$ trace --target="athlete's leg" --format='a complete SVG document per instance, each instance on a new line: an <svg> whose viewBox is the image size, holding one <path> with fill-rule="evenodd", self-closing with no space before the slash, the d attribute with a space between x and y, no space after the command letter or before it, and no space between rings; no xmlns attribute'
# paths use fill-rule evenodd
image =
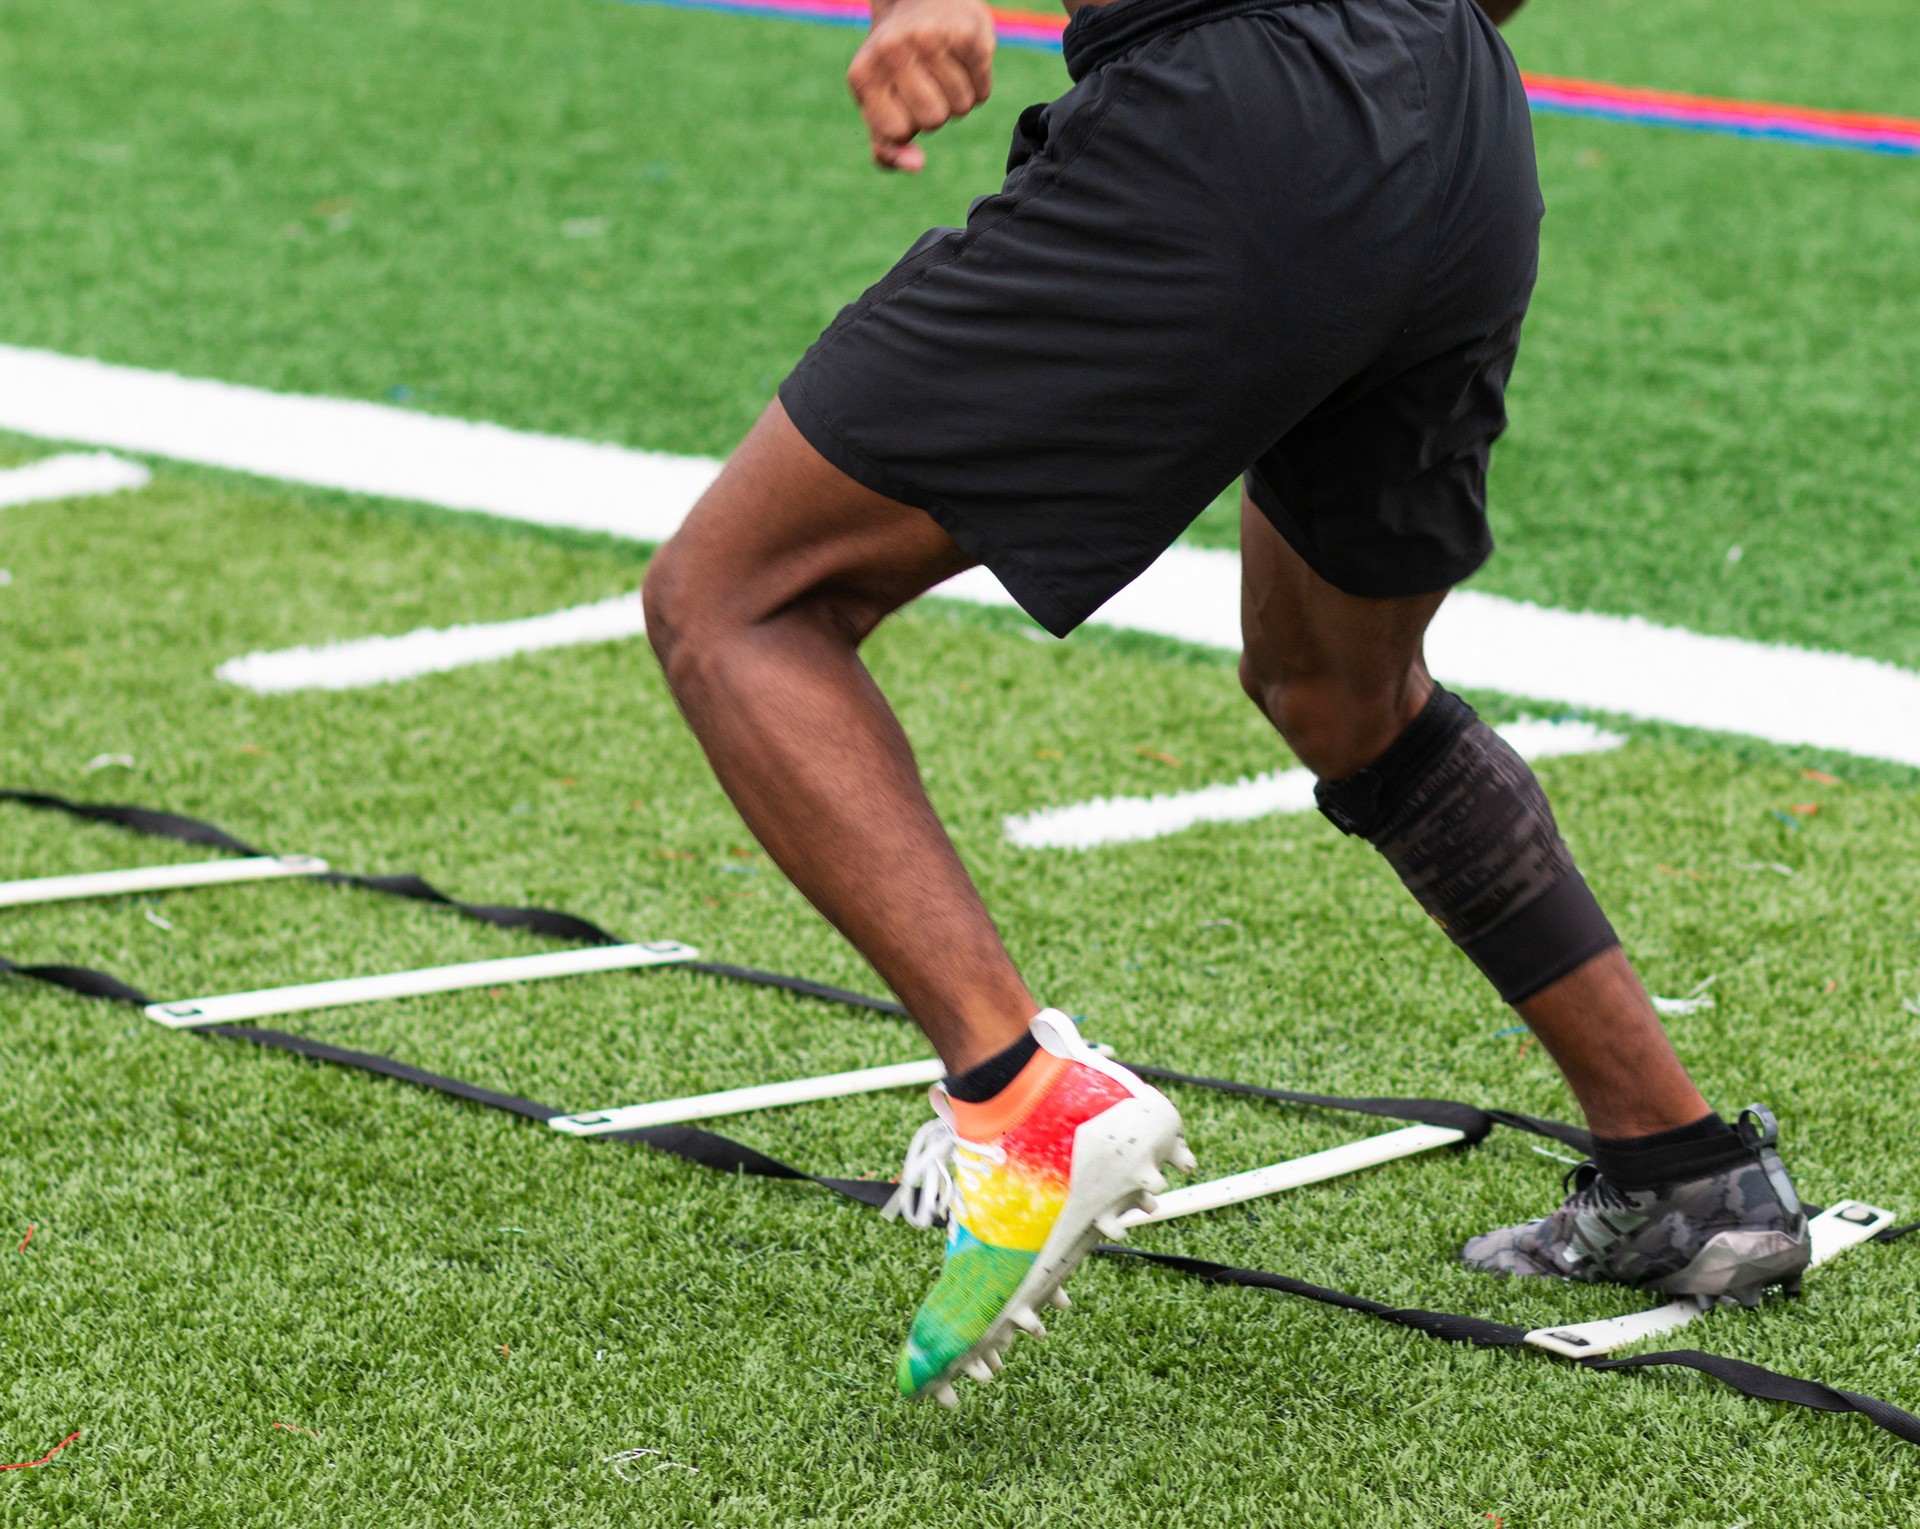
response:
<svg viewBox="0 0 1920 1529"><path fill-rule="evenodd" d="M1245 503L1242 516L1244 650L1241 665L1242 685L1304 763L1324 781L1342 781L1376 761L1425 709L1434 687L1422 658L1422 635L1445 595L1374 600L1346 595L1314 573L1258 509ZM1710 1111L1678 1059L1641 984L1617 944L1521 1000L1516 1006L1566 1076L1596 1135L1609 1138L1637 1137L1697 1122Z"/></svg>
<svg viewBox="0 0 1920 1529"><path fill-rule="evenodd" d="M857 654L862 640L891 612L971 562L924 512L869 491L829 464L797 433L778 402L771 405L649 571L645 587L647 629L672 691L730 797L760 842L804 895L862 952L920 1023L951 1072L967 1068L1019 1041L1040 1006L1029 994L923 790L909 740Z"/></svg>
<svg viewBox="0 0 1920 1529"><path fill-rule="evenodd" d="M1164 1187L1161 1163L1193 1168L1174 1105L1126 1070L1088 1049L1065 1014L1039 1008L1015 969L924 792L906 736L857 655L860 642L893 610L971 562L925 513L863 487L822 458L774 403L649 571L646 623L673 692L741 815L796 885L866 955L928 1033L951 1074L934 1092L936 1115L913 1139L898 1190L885 1209L924 1226L947 1219L943 1272L917 1310L895 1370L900 1392L953 1405L959 1376L990 1381L1017 1329L1041 1334L1040 1307L1067 1304L1063 1283L1099 1239L1126 1235L1120 1216Z"/></svg>

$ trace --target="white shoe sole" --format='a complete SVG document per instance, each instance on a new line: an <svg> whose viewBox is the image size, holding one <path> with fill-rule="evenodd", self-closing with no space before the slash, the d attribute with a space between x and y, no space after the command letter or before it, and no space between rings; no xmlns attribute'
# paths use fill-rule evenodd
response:
<svg viewBox="0 0 1920 1529"><path fill-rule="evenodd" d="M1798 1237L1781 1229L1727 1231L1715 1235L1685 1268L1651 1284L1651 1288L1676 1296L1693 1296L1712 1301L1754 1307L1769 1287L1782 1286L1793 1296L1799 1293L1800 1277L1811 1264L1811 1242L1804 1228Z"/></svg>
<svg viewBox="0 0 1920 1529"><path fill-rule="evenodd" d="M1021 1284L979 1341L948 1365L918 1394L932 1397L945 1408L958 1405L953 1382L963 1375L983 1384L993 1380L1017 1331L1044 1338L1046 1331L1038 1313L1047 1304L1063 1309L1070 1305L1062 1285L1097 1242L1124 1240L1129 1230L1122 1219L1126 1210L1154 1208L1154 1197L1167 1186L1161 1166L1169 1163L1189 1172L1197 1163L1181 1136L1182 1124L1178 1111L1166 1097L1150 1091L1120 1102L1079 1126L1074 1139L1069 1192L1060 1216Z"/></svg>

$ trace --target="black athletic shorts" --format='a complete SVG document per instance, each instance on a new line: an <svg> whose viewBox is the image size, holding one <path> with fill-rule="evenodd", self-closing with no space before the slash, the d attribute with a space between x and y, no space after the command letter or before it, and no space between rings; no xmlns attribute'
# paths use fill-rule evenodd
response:
<svg viewBox="0 0 1920 1529"><path fill-rule="evenodd" d="M793 423L828 461L873 490L925 510L1051 631L1063 636L1142 571L1240 473L1254 503L1323 579L1352 594L1382 598L1442 590L1468 575L1490 555L1484 480L1536 267L1541 208L1525 94L1509 51L1473 0L1120 0L1078 12L1064 34L1072 90L1019 118L1003 190L974 203L965 228L931 230L815 343L779 391Z"/></svg>

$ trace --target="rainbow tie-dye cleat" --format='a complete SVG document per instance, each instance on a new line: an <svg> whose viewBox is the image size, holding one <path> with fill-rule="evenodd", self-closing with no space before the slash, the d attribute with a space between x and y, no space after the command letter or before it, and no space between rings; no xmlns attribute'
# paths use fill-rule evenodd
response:
<svg viewBox="0 0 1920 1529"><path fill-rule="evenodd" d="M1097 1241L1125 1237L1124 1212L1153 1207L1153 1196L1165 1187L1161 1164L1195 1167L1172 1102L1127 1070L1089 1049L1066 1014L1046 1009L1031 1022L1040 1050L1007 1088L985 1105L953 1100L938 1083L930 1093L937 1116L913 1138L899 1188L885 1210L923 1227L948 1218L944 1271L917 1312L898 1364L898 1388L909 1399L931 1394L945 1407L957 1404L953 1381L963 1373L980 1382L991 1381L1016 1329L1044 1337L1038 1308L1069 1305L1062 1284Z"/></svg>

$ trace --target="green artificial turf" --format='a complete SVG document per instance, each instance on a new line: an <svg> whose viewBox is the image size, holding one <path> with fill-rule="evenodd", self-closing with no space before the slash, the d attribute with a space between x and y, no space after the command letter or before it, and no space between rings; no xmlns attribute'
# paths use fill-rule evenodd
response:
<svg viewBox="0 0 1920 1529"><path fill-rule="evenodd" d="M952 1414L904 1407L890 1394L890 1353L937 1260L933 1241L801 1187L725 1178L633 1148L580 1142L392 1084L152 1027L136 1014L7 979L0 991L0 1269L5 1459L30 1459L81 1427L55 1465L0 1476L0 1524L1265 1523L1907 1523L1911 1452L1861 1423L1749 1404L1694 1378L1589 1376L1541 1356L1469 1352L1323 1309L1128 1267L1089 1266L1050 1342L1017 1349L1005 1379ZM208 815L253 840L367 869L418 869L460 896L569 906L627 934L870 989L875 979L751 848L637 643L566 650L372 691L256 698L211 677L233 653L422 622L540 611L633 588L643 565L631 551L166 469L141 493L0 512L10 584L0 592L0 780ZM1052 644L957 608L926 607L882 631L872 657L920 745L934 791L1035 984L1132 1057L1221 1075L1325 1090L1443 1094L1565 1116L1572 1106L1545 1061L1368 850L1306 814L1088 854L1017 852L999 837L1003 814L1095 794L1189 787L1285 762L1223 664L1113 643ZM1908 1107L1916 1083L1920 818L1901 779L1813 783L1792 760L1647 732L1618 752L1542 766L1569 834L1658 992L1684 992L1711 975L1718 1006L1674 1028L1717 1104L1774 1103L1806 1193L1920 1206ZM668 971L299 1016L288 1027L576 1109L924 1055L903 1024ZM1633 1309L1630 1294L1487 1281L1453 1262L1463 1236L1550 1205L1562 1167L1507 1132L1469 1153L1432 1157L1140 1236L1142 1244L1276 1269L1388 1300L1539 1324ZM169 997L535 950L540 943L351 890L280 884L7 912L0 953L99 965ZM1863 1250L1810 1282L1807 1299L1703 1325L1702 1346L1914 1405L1913 1244ZM902 1093L731 1122L741 1140L823 1171L888 1174L924 1106ZM1183 1094L1193 1140L1212 1174L1323 1147L1375 1128L1359 1120ZM196 852L0 806L0 878L191 857Z"/></svg>
<svg viewBox="0 0 1920 1529"><path fill-rule="evenodd" d="M1920 118L1920 83L1911 66L1910 12L1887 0L1828 0L1817 8L1770 0L1734 6L1722 0L1530 0L1506 30L1524 67L1538 72L1736 98Z"/></svg>
<svg viewBox="0 0 1920 1529"><path fill-rule="evenodd" d="M817 331L927 225L961 220L969 198L997 182L1013 113L1065 85L1057 57L1003 48L996 94L975 118L938 134L923 177L874 173L841 76L858 34L841 29L587 0L476 8L448 0L33 4L15 7L0 46L0 158L8 183L8 239L0 243L0 338L280 388L337 393L666 449L725 453ZM1502 550L1480 584L1506 594L1920 664L1920 540L1909 532L1920 428L1910 317L1920 299L1920 167L1901 159L1541 116L1537 132L1550 211L1539 291L1492 491ZM1808 6L1784 0L1534 0L1511 33L1525 67L1815 105L1920 112L1913 33L1903 0ZM1213 514L1200 539L1232 541L1232 514Z"/></svg>
<svg viewBox="0 0 1920 1529"><path fill-rule="evenodd" d="M888 1389L892 1350L937 1259L930 1240L796 1186L724 1179L638 1149L586 1143L390 1084L154 1028L136 1015L0 978L0 1465L84 1433L53 1465L0 1475L0 1525L1027 1523L1906 1525L1914 1516L1913 1453L1862 1422L1761 1407L1686 1374L1597 1377L1539 1356L1466 1351L1317 1307L1105 1264L1078 1277L1076 1309L956 1415L902 1408ZM1005 49L994 101L935 140L922 178L875 175L840 79L855 33L590 0L476 8L439 0L29 4L0 27L0 341L681 451L724 453L836 306L996 178L1014 112L1063 85L1058 59ZM641 643L579 648L361 693L254 697L212 679L219 662L249 650L542 612L636 588L644 554L610 542L166 467L142 493L0 512L0 783L166 805L357 869L417 869L459 896L570 907L624 933L871 990L876 981L758 854L707 774ZM1913 162L1543 117L1544 270L1493 486L1502 550L1478 583L1507 594L1920 663ZM1369 852L1309 814L1079 855L1011 850L1001 816L1096 795L1187 789L1286 763L1218 655L1111 632L1051 645L1010 615L927 605L882 632L871 656L919 744L934 792L1035 985L1136 1059L1305 1089L1447 1095L1564 1116L1573 1108L1550 1068ZM1673 1025L1716 1105L1775 1104L1808 1198L1855 1194L1920 1213L1910 1111L1920 1069L1920 843L1912 770L1635 726L1624 750L1540 767L1571 840L1658 993L1715 980L1716 1007ZM924 1055L904 1024L660 971L298 1017L288 1027L578 1109ZM1505 1132L1485 1144L1143 1235L1142 1244L1276 1269L1383 1299L1535 1324L1633 1309L1631 1295L1487 1282L1453 1262L1462 1237L1551 1205L1562 1166ZM286 884L0 913L0 955L101 965L167 997L523 952L540 943L351 891ZM1920 115L1908 9L1897 0L1535 0L1511 32L1524 67L1681 89ZM1793 1304L1714 1318L1684 1340L1916 1407L1915 1242L1852 1253ZM750 1118L729 1132L815 1170L887 1175L925 1109L899 1094ZM1209 1174L1331 1145L1366 1123L1182 1095ZM0 878L191 857L193 852L0 805ZM1231 544L1224 506L1194 538ZM47 448L0 440L0 466Z"/></svg>
<svg viewBox="0 0 1920 1529"><path fill-rule="evenodd" d="M1745 140L1542 116L1537 127L1548 206L1542 274L1511 396L1513 428L1497 454L1489 493L1501 549L1475 587L1556 606L1631 613L1700 630L1849 651L1920 667L1920 552L1912 485L1920 481L1920 379L1910 318L1920 300L1914 229L1920 225L1920 163L1828 150L1760 151ZM1214 509L1199 539L1225 546L1237 539L1237 510Z"/></svg>

